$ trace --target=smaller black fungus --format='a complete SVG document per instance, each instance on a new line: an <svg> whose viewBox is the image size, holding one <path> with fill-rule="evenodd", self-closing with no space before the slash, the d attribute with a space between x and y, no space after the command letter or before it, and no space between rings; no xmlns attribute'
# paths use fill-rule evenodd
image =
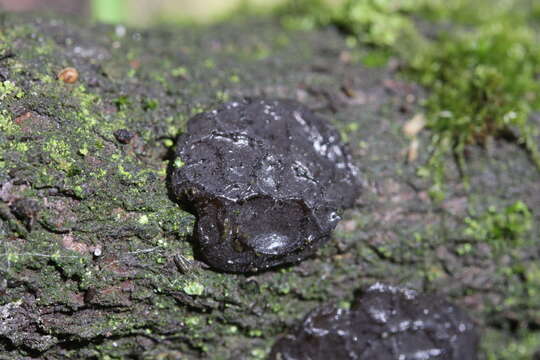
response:
<svg viewBox="0 0 540 360"><path fill-rule="evenodd" d="M327 122L296 101L283 100L246 99L239 102L230 102L214 110L197 115L188 122L187 132L180 136L177 142L176 157L170 178L171 190L178 201L196 214L195 236L202 259L216 269L233 272L250 272L299 261L314 253L327 240L340 219L339 211L352 206L360 191L357 169L353 165L345 147L340 140L339 133Z"/></svg>
<svg viewBox="0 0 540 360"><path fill-rule="evenodd" d="M340 309L330 305L323 306L309 313L295 332L279 339L273 347L269 357L270 360L350 360L476 360L479 337L474 324L462 309L435 295L420 294L412 290L376 283L359 294L350 310Z"/></svg>
<svg viewBox="0 0 540 360"><path fill-rule="evenodd" d="M117 130L113 133L117 141L123 144L128 144L134 136L134 133L126 129L120 129L118 130Z"/></svg>

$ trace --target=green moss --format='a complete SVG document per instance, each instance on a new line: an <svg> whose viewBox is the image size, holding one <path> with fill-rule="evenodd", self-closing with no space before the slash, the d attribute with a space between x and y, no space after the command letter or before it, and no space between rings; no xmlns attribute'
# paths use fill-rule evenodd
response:
<svg viewBox="0 0 540 360"><path fill-rule="evenodd" d="M287 28L294 29L311 30L319 26L323 26L329 24L332 20L334 9L330 7L327 3L321 0L290 0L292 1L287 1L283 4L278 6L274 11L280 17L282 22Z"/></svg>
<svg viewBox="0 0 540 360"><path fill-rule="evenodd" d="M442 164L446 155L456 153L461 166L465 166L464 153L467 144L485 144L489 138L503 136L515 129L520 142L524 143L536 164L540 169L540 154L533 138L536 130L529 121L530 112L540 105L537 95L540 86L534 78L540 69L540 47L532 30L522 24L507 23L503 22L482 25L472 31L454 31L450 34L441 35L424 53L418 54L410 61L413 73L431 92L425 106L428 116L428 127L433 131L432 144L435 150L430 164L438 184L443 183L445 168Z"/></svg>
<svg viewBox="0 0 540 360"><path fill-rule="evenodd" d="M0 109L0 131L4 132L5 135L12 135L16 133L19 128L19 126L13 121L11 117L6 110L2 109L1 111Z"/></svg>
<svg viewBox="0 0 540 360"><path fill-rule="evenodd" d="M517 360L528 360L533 359L533 356L540 346L540 336L536 333L531 333L524 336L516 337L509 337L489 330L485 335L484 348L488 360L508 359ZM500 344L505 344L501 348Z"/></svg>
<svg viewBox="0 0 540 360"><path fill-rule="evenodd" d="M188 74L188 70L186 67L182 66L178 67L177 67L172 70L171 73L174 77L186 77Z"/></svg>
<svg viewBox="0 0 540 360"><path fill-rule="evenodd" d="M12 82L8 80L5 81L1 82L0 83L0 101L5 101L8 96L13 95L15 98L20 99L24 96L24 92L19 88Z"/></svg>
<svg viewBox="0 0 540 360"><path fill-rule="evenodd" d="M145 225L149 223L149 219L147 215L143 214L145 215L141 215L138 220L138 223L142 225Z"/></svg>
<svg viewBox="0 0 540 360"><path fill-rule="evenodd" d="M174 141L170 139L165 139L164 138L163 143L164 146L169 148L173 146L174 145Z"/></svg>
<svg viewBox="0 0 540 360"><path fill-rule="evenodd" d="M133 174L131 172L127 171L126 171L125 167L121 164L120 163L117 167L118 174L126 179L130 180L133 178Z"/></svg>
<svg viewBox="0 0 540 360"><path fill-rule="evenodd" d="M126 95L122 95L118 97L113 101L119 111L125 110L126 109L130 106L132 102L128 96Z"/></svg>
<svg viewBox="0 0 540 360"><path fill-rule="evenodd" d="M191 316L186 318L185 317L184 323L189 327L196 327L201 323L201 319L199 317Z"/></svg>
<svg viewBox="0 0 540 360"><path fill-rule="evenodd" d="M62 171L70 175L75 175L74 171L76 170L75 161L72 157L72 152L71 148L69 144L63 140L52 138L44 142L43 149L44 153L48 153L52 160L57 164L57 168Z"/></svg>
<svg viewBox="0 0 540 360"><path fill-rule="evenodd" d="M417 7L416 3L409 1L397 2L389 0L347 0L334 19L334 23L351 33L356 35L362 41L380 46L387 46L392 47L397 45L399 41L407 40L418 36L413 22L407 13Z"/></svg>
<svg viewBox="0 0 540 360"><path fill-rule="evenodd" d="M88 147L85 143L80 149L79 147L78 153L83 156L87 156L89 153Z"/></svg>
<svg viewBox="0 0 540 360"><path fill-rule="evenodd" d="M419 38L413 21L408 14L423 8L425 1L402 1L398 2L390 0L347 0L338 6L332 6L327 2L321 0L315 1L305 0L299 1L291 0L280 6L274 11L281 17L284 24L289 28L309 30L319 26L334 25L362 42L383 47L395 47L401 42Z"/></svg>
<svg viewBox="0 0 540 360"><path fill-rule="evenodd" d="M173 166L176 168L180 168L184 166L185 164L180 157L177 157L174 161Z"/></svg>
<svg viewBox="0 0 540 360"><path fill-rule="evenodd" d="M509 249L524 246L527 242L527 235L532 228L532 223L533 219L529 209L523 202L519 201L499 211L494 207L489 207L486 212L473 218L469 217L464 220L467 226L464 231L464 235L477 241L490 243L496 253L500 254ZM469 243L467 251L471 251Z"/></svg>
<svg viewBox="0 0 540 360"><path fill-rule="evenodd" d="M251 337L259 337L263 336L263 331L259 329L252 329L248 331L248 335Z"/></svg>
<svg viewBox="0 0 540 360"><path fill-rule="evenodd" d="M204 60L203 64L206 68L211 69L215 68L216 65L214 59L210 58L208 58Z"/></svg>
<svg viewBox="0 0 540 360"><path fill-rule="evenodd" d="M430 177L434 179L434 185L430 192L434 199L441 201L444 197L445 162L448 155L455 155L462 168L466 166L464 154L465 147L470 144L485 144L488 139L514 134L520 143L524 144L540 171L540 152L534 138L538 131L528 120L532 111L539 108L539 84L536 78L540 70L540 47L537 34L529 24L528 9L518 1L488 1L470 2L461 0L435 1L347 0L341 6L329 7L325 2L290 1L276 11L287 24L310 29L316 26L334 25L354 37L354 42L373 44L377 48L365 57L367 62L384 64L390 54L397 55L405 64L406 74L417 80L430 91L425 106L429 127L432 132L431 155L428 165ZM426 37L418 30L412 15L435 22L430 25L436 29L440 20L469 25L466 27L455 26L449 31L435 31L436 36Z"/></svg>
<svg viewBox="0 0 540 360"><path fill-rule="evenodd" d="M250 350L250 354L253 358L254 359L265 359L268 352L263 349L257 348Z"/></svg>
<svg viewBox="0 0 540 360"><path fill-rule="evenodd" d="M189 281L183 288L183 290L186 294L191 295L199 296L203 294L204 292L204 286L198 282L194 281Z"/></svg>
<svg viewBox="0 0 540 360"><path fill-rule="evenodd" d="M159 105L159 101L156 99L147 99L145 100L144 100L142 108L146 111L155 110L157 109Z"/></svg>

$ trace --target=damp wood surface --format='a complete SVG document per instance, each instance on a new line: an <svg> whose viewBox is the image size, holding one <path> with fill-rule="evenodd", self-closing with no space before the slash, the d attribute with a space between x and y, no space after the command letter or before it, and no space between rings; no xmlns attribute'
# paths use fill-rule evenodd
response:
<svg viewBox="0 0 540 360"><path fill-rule="evenodd" d="M250 19L206 27L180 26L142 30L111 26L97 26L52 17L0 14L0 359L126 358L265 359L273 343L316 307L333 301L346 307L353 300L354 290L378 281L426 292L434 292L465 309L481 330L482 354L510 360L515 353L531 354L540 347L540 268L539 261L540 175L525 150L515 143L498 140L486 148L471 146L466 150L468 188L452 157L446 158L447 178L444 201L433 201L429 195L430 182L421 169L428 158L429 131L419 132L416 161L407 162L410 139L402 133L404 125L421 111L420 102L426 95L419 86L398 75L392 60L385 67L366 67L358 60L371 50L365 46L348 47L344 37L333 29L302 31L285 30L273 19ZM214 272L196 258L190 238L195 218L172 201L166 185L176 136L192 116L243 96L294 99L330 121L349 145L352 161L364 177L363 191L353 209L347 210L327 244L302 263L252 275ZM524 223L521 241L498 243L479 240L478 231L487 229L500 216ZM77 77L63 78L69 68L77 69ZM539 126L540 118L533 116L532 122Z"/></svg>

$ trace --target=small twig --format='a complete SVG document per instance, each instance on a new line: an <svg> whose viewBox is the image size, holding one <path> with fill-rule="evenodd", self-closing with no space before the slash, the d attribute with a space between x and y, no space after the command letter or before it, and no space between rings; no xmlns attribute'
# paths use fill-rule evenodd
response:
<svg viewBox="0 0 540 360"><path fill-rule="evenodd" d="M136 254L147 253L155 251L157 249L159 249L160 248L156 246L156 247L145 249L141 249L134 251L129 252L126 254Z"/></svg>

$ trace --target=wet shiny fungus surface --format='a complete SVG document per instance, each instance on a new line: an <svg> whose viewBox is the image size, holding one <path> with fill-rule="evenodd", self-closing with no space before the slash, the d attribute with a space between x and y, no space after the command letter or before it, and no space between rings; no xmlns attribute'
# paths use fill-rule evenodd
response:
<svg viewBox="0 0 540 360"><path fill-rule="evenodd" d="M229 272L248 272L299 261L310 255L326 241L340 219L339 211L352 206L359 193L358 173L336 131L329 123L298 102L287 100L246 99L242 101L227 103L212 111L202 113L190 119L186 133L180 136L177 143L175 167L171 174L170 183L174 197L197 215L195 234L201 257L212 267Z"/></svg>
<svg viewBox="0 0 540 360"><path fill-rule="evenodd" d="M375 283L358 296L350 310L340 309L330 305L319 308L308 314L301 324L297 331L278 340L272 349L269 360L332 359L339 360L349 359L368 360L472 360L477 359L477 350L479 339L475 326L463 310L437 296L420 294L412 290Z"/></svg>

